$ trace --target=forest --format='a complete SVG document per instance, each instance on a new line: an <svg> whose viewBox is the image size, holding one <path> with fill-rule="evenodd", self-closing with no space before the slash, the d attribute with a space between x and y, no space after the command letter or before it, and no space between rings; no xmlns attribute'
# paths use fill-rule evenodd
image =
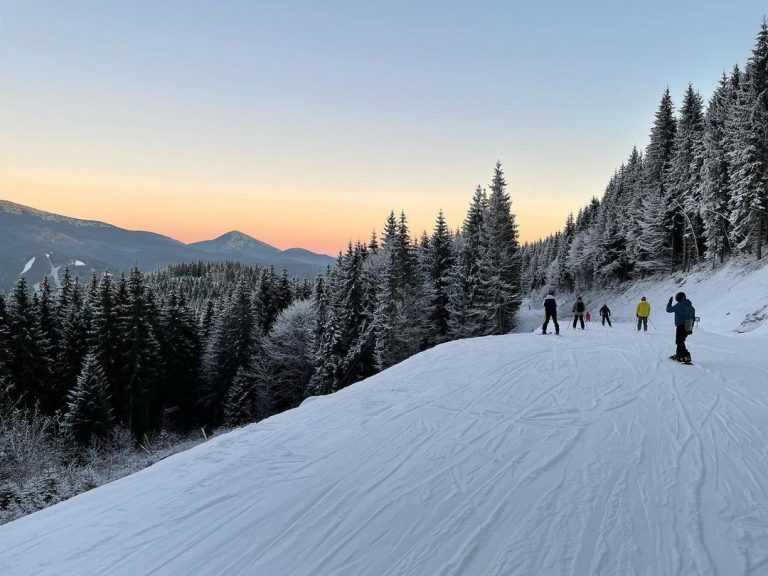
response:
<svg viewBox="0 0 768 576"><path fill-rule="evenodd" d="M374 231L369 242L350 243L332 267L312 281L291 279L287 273L230 263L179 264L157 272L94 276L85 280L65 273L57 291L45 280L38 291L31 291L22 276L9 296L0 296L0 440L6 448L0 455L0 513L8 520L97 484L103 453L152 454L159 441L167 451L173 443L207 437L216 430L255 422L298 405L309 396L332 393L430 347L452 339L510 332L520 303L518 234L502 166L497 162L489 189L477 187L461 230L451 232L441 211L431 232L412 239L405 212L389 214L379 239Z"/></svg>
<svg viewBox="0 0 768 576"><path fill-rule="evenodd" d="M687 87L677 114L668 88L662 95L650 133L649 143L643 152L635 148L610 179L601 200L594 198L574 216L569 216L562 230L542 240L523 246L521 250L522 288L524 292L543 288L580 291L596 286L608 286L659 273L690 270L693 265L707 262L714 266L732 254L751 254L759 260L768 239L768 25L764 19L756 39L754 49L745 66L736 66L728 73L723 73L705 108L703 99L691 84Z"/></svg>

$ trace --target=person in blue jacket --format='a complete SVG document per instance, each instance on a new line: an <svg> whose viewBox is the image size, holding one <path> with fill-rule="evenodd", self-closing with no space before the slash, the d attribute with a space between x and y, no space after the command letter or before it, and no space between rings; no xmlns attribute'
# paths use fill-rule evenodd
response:
<svg viewBox="0 0 768 576"><path fill-rule="evenodd" d="M685 344L686 337L692 332L695 315L695 310L690 300L688 300L684 292L678 292L675 296L676 303L672 305L673 299L671 296L665 309L669 313L674 313L674 318L676 329L676 354L670 358L678 361L691 363L691 356Z"/></svg>

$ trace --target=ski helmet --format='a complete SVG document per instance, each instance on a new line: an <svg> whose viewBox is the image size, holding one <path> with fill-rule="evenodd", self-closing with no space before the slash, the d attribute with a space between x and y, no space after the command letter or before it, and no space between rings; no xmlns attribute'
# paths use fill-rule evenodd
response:
<svg viewBox="0 0 768 576"><path fill-rule="evenodd" d="M684 292L678 292L675 297L676 301L679 302L687 298Z"/></svg>

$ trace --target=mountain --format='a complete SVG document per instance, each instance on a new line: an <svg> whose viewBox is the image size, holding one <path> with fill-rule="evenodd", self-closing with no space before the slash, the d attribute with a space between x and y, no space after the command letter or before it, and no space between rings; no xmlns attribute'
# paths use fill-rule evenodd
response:
<svg viewBox="0 0 768 576"><path fill-rule="evenodd" d="M765 574L768 563L768 459L764 456L768 440L768 322L768 265L756 271L748 267L702 272L682 280L702 320L688 341L696 364L685 367L666 358L675 349L672 317L663 311L667 297L681 288L680 280L644 281L619 297L584 294L591 307L607 299L617 321L611 329L592 322L586 331L571 331L563 317L561 338L528 333L455 341L436 347L332 395L308 399L301 407L218 437L142 471L0 527L0 575L179 575L197 576L266 574L302 576L544 575L579 576L727 574L733 576ZM633 307L641 294L651 301L655 328L640 334L634 328Z"/></svg>
<svg viewBox="0 0 768 576"><path fill-rule="evenodd" d="M295 249L282 251L239 232L231 232L214 240L187 245L172 238L151 232L127 230L102 222L71 218L0 200L0 289L8 291L22 273L32 286L48 275L56 284L59 275L65 266L70 267L73 274L90 275L92 271L100 273L106 270L116 272L125 271L135 265L146 271L181 262L234 260L251 265L286 267L291 275L311 277L336 262L333 257Z"/></svg>
<svg viewBox="0 0 768 576"><path fill-rule="evenodd" d="M318 268L324 270L327 266L335 264L335 259L326 255L318 254L302 248L292 248L282 251L277 248L238 231L231 231L215 239L193 243L188 246L210 254L222 254L231 255L241 260L252 259L259 262L271 264L281 268L282 262L289 260L294 263L308 265L314 269Z"/></svg>

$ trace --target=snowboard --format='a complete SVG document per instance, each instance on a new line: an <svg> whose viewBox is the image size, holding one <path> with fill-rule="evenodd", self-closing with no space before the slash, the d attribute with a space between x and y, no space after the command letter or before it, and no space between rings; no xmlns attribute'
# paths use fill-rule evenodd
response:
<svg viewBox="0 0 768 576"><path fill-rule="evenodd" d="M670 356L669 359L675 362L682 364L689 365L693 365L692 361L682 361L678 360L676 356L672 355L674 356Z"/></svg>

